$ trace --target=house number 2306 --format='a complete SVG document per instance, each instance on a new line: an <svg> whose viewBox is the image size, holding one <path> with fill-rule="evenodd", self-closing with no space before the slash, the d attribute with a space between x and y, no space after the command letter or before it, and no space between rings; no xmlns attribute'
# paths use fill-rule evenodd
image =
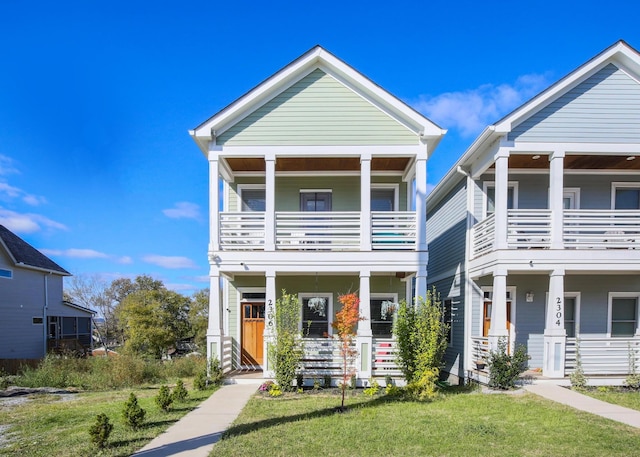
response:
<svg viewBox="0 0 640 457"><path fill-rule="evenodd" d="M562 326L562 322L561 321L563 316L562 311L562 301L560 297L556 297L556 311L555 318L557 319L555 323L558 326Z"/></svg>

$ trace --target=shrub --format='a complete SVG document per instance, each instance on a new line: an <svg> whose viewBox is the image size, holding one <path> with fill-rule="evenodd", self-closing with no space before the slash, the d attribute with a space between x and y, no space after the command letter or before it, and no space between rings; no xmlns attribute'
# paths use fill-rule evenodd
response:
<svg viewBox="0 0 640 457"><path fill-rule="evenodd" d="M184 385L183 381L180 379L176 382L176 386L173 390L172 395L173 400L177 402L182 402L187 399L188 395L188 392Z"/></svg>
<svg viewBox="0 0 640 457"><path fill-rule="evenodd" d="M131 391L129 398L125 404L122 414L126 424L133 429L138 429L143 423L145 418L146 412L138 403L138 400L135 394Z"/></svg>
<svg viewBox="0 0 640 457"><path fill-rule="evenodd" d="M423 372L419 379L416 379L407 385L407 391L411 397L421 401L430 401L436 398L438 391L438 386L437 382L438 380L439 370L435 369L428 371Z"/></svg>
<svg viewBox="0 0 640 457"><path fill-rule="evenodd" d="M96 416L96 420L94 424L90 427L89 432L91 438L91 442L95 444L100 448L106 447L109 436L113 428L113 424L111 424L107 415L102 413Z"/></svg>
<svg viewBox="0 0 640 457"><path fill-rule="evenodd" d="M169 411L173 402L173 398L167 385L162 385L155 399L156 404L160 407L161 410L165 411Z"/></svg>
<svg viewBox="0 0 640 457"><path fill-rule="evenodd" d="M304 378L302 374L300 373L299 372L296 376L296 386L298 389L302 389L304 386Z"/></svg>
<svg viewBox="0 0 640 457"><path fill-rule="evenodd" d="M365 388L363 391L364 394L368 396L372 397L378 394L380 387L377 381L376 381L372 379L369 382L369 387Z"/></svg>
<svg viewBox="0 0 640 457"><path fill-rule="evenodd" d="M587 380L584 374L581 362L581 357L579 347L580 343L578 337L576 340L576 366L574 371L569 376L572 388L577 389L584 389L587 385Z"/></svg>
<svg viewBox="0 0 640 457"><path fill-rule="evenodd" d="M293 383L301 360L303 355L303 345L298 327L299 317L302 311L300 301L296 295L287 294L283 289L281 298L277 300L275 308L275 341L268 346L268 358L274 368L276 382L285 391L294 391Z"/></svg>
<svg viewBox="0 0 640 457"><path fill-rule="evenodd" d="M629 357L628 355L629 363L629 373L625 380L626 385L633 389L637 390L640 389L640 374L637 373L636 366L636 357L634 349L633 350L630 344L628 345Z"/></svg>
<svg viewBox="0 0 640 457"><path fill-rule="evenodd" d="M413 383L413 389L406 390L422 399L430 397L433 390L438 387L434 385L438 378L447 344L447 331L448 327L443 321L443 311L435 289L427 293L426 299L419 298L417 305L409 305L404 300L399 304L398 313L394 327L394 334L397 340L398 352L398 363L409 386ZM434 386L427 385L432 379ZM424 392L420 392L416 389L424 389Z"/></svg>
<svg viewBox="0 0 640 457"><path fill-rule="evenodd" d="M218 386L222 384L224 375L222 369L219 359L216 357L212 357L209 362L209 380L212 386Z"/></svg>
<svg viewBox="0 0 640 457"><path fill-rule="evenodd" d="M278 397L283 395L283 391L279 385L277 384L272 384L269 388L268 392L269 396L274 397Z"/></svg>
<svg viewBox="0 0 640 457"><path fill-rule="evenodd" d="M508 354L507 349L507 343L505 338L500 338L498 342L498 347L496 351L491 351L489 357L488 363L489 373L489 387L506 390L515 386L515 382L518 378L520 374L526 370L529 357L525 345L519 345L512 355Z"/></svg>

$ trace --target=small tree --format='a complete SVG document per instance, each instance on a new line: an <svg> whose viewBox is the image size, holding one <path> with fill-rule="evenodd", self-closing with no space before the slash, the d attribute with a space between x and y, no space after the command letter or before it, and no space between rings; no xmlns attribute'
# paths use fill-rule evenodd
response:
<svg viewBox="0 0 640 457"><path fill-rule="evenodd" d="M122 414L126 424L133 429L137 429L143 424L146 412L138 403L138 400L135 394L131 391L129 398L125 404Z"/></svg>
<svg viewBox="0 0 640 457"><path fill-rule="evenodd" d="M91 442L95 444L100 448L106 447L109 436L113 428L113 424L111 424L107 415L103 413L96 415L96 420L94 424L90 427L89 431L91 438Z"/></svg>
<svg viewBox="0 0 640 457"><path fill-rule="evenodd" d="M498 342L498 347L496 351L491 351L488 362L489 374L489 386L494 388L507 390L515 386L515 382L518 378L520 374L526 370L529 357L525 345L519 345L515 350L513 354L508 354L507 347L507 343L505 338L500 338Z"/></svg>
<svg viewBox="0 0 640 457"><path fill-rule="evenodd" d="M338 299L342 305L342 309L335 315L335 320L332 324L340 343L340 352L342 360L341 405L341 410L344 410L345 392L348 386L350 378L355 374L355 370L353 366L353 361L357 355L357 349L354 348L354 339L356 335L356 326L359 321L365 318L360 315L359 308L360 301L355 293L340 295Z"/></svg>
<svg viewBox="0 0 640 457"><path fill-rule="evenodd" d="M182 379L178 379L178 380L175 387L172 392L172 399L177 402L182 402L187 399L188 395L188 392L184 385Z"/></svg>
<svg viewBox="0 0 640 457"><path fill-rule="evenodd" d="M173 402L173 398L169 389L167 385L162 385L155 399L156 404L165 412L169 411L170 407Z"/></svg>
<svg viewBox="0 0 640 457"><path fill-rule="evenodd" d="M276 301L275 312L275 342L268 347L268 355L270 363L274 366L275 376L276 381L283 391L294 391L293 381L296 377L296 373L303 355L303 345L299 328L299 324L301 313L301 305L297 296L288 294L283 289L281 298Z"/></svg>
<svg viewBox="0 0 640 457"><path fill-rule="evenodd" d="M397 360L408 384L408 391L420 399L432 399L436 391L435 384L438 378L447 344L446 340L448 327L443 321L443 314L441 305L435 290L427 292L426 299L419 298L417 305L409 305L404 300L400 302L396 321L394 327L394 334L397 340L398 352Z"/></svg>

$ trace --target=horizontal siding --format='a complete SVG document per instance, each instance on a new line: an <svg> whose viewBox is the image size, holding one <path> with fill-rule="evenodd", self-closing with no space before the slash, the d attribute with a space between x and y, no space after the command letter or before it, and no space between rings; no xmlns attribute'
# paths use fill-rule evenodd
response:
<svg viewBox="0 0 640 457"><path fill-rule="evenodd" d="M237 123L218 137L217 142L221 145L371 145L414 145L418 143L418 136L407 128L353 91L322 71L317 69Z"/></svg>
<svg viewBox="0 0 640 457"><path fill-rule="evenodd" d="M444 358L444 371L451 374L463 378L465 373L463 365L464 355L464 330L465 326L464 321L464 298L465 294L464 287L464 274L459 274L438 281L429 285L435 288L442 302L446 299L452 299L452 334L451 341L446 350Z"/></svg>
<svg viewBox="0 0 640 457"><path fill-rule="evenodd" d="M509 140L526 141L569 142L608 142L613 143L640 142L640 84L616 66L610 64L514 128L509 135Z"/></svg>

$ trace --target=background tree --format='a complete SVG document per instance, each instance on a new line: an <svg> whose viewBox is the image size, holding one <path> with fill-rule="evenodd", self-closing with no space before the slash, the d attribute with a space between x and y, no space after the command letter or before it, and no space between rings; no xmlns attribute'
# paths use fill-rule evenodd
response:
<svg viewBox="0 0 640 457"><path fill-rule="evenodd" d="M117 325L114 314L114 303L109 294L109 286L106 281L97 275L84 275L80 274L65 279L64 295L64 299L72 303L97 311L99 316L104 320L103 324L99 325L97 329L102 340L106 347L117 336Z"/></svg>
<svg viewBox="0 0 640 457"><path fill-rule="evenodd" d="M335 320L332 325L340 342L340 351L342 359L341 408L344 412L344 406L345 392L351 377L355 374L355 369L353 363L358 353L354 346L354 339L356 335L356 326L359 321L365 318L360 315L359 308L360 301L355 293L340 295L338 299L342 305L342 309L335 315Z"/></svg>
<svg viewBox="0 0 640 457"><path fill-rule="evenodd" d="M117 313L124 331L126 348L138 353L145 353L160 359L165 354L168 348L176 345L177 341L190 335L191 331L188 318L190 299L176 292L168 290L164 286L159 290L138 290L127 295L118 307Z"/></svg>
<svg viewBox="0 0 640 457"><path fill-rule="evenodd" d="M196 291L191 298L191 303L188 316L190 325L194 336L194 341L200 350L206 350L206 337L208 325L209 305L209 288Z"/></svg>

